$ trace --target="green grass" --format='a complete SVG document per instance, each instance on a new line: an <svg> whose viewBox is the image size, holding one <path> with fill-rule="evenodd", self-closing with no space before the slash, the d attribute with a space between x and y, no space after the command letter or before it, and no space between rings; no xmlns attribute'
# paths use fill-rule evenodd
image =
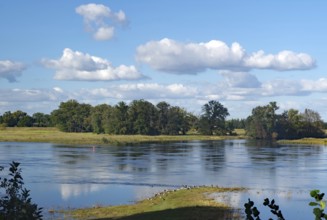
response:
<svg viewBox="0 0 327 220"><path fill-rule="evenodd" d="M327 145L327 138L302 138L304 139L290 140L281 140L277 142L280 144L297 144L314 145Z"/></svg>
<svg viewBox="0 0 327 220"><path fill-rule="evenodd" d="M136 143L145 142L153 142L176 141L181 141L204 140L219 140L241 138L245 138L242 136L209 136L192 134L171 136L167 135L150 136L142 135L111 135L105 134L83 133L74 133L62 132L55 128L38 128L16 127L14 128L6 128L0 129L0 142L44 142L51 143L74 144L92 144L96 145L115 144Z"/></svg>
<svg viewBox="0 0 327 220"><path fill-rule="evenodd" d="M327 145L327 138L302 138L304 139L288 140L279 140L278 143L281 144L297 144L314 145ZM327 130L325 130L325 134L327 135Z"/></svg>
<svg viewBox="0 0 327 220"><path fill-rule="evenodd" d="M222 219L235 219L233 220L241 219L239 210L232 209L224 204L215 201L206 195L217 192L228 192L245 190L240 188L229 188L207 187L199 187L201 188L183 189L175 191L167 191L152 198L141 201L131 205L126 205L106 207L101 207L81 209L77 209L70 212L68 214L76 219L122 220L204 220L213 219L217 220Z"/></svg>

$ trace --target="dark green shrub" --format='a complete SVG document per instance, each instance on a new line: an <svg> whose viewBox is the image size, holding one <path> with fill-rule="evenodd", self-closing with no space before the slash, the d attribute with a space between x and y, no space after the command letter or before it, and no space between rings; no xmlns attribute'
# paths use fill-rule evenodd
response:
<svg viewBox="0 0 327 220"><path fill-rule="evenodd" d="M40 208L35 204L31 202L30 194L29 193L30 191L23 187L24 183L21 174L21 170L18 166L21 164L13 161L10 165L9 171L8 178L4 177L0 177L0 220L38 220L42 219L42 208ZM4 167L0 167L0 171L3 171Z"/></svg>
<svg viewBox="0 0 327 220"><path fill-rule="evenodd" d="M325 206L326 208L326 202L324 199L323 201L324 193L318 193L321 191L317 190L312 190L310 193L311 197L315 199L315 202L310 202L309 205L315 207L313 210L313 212L315 216L315 220L327 219L327 215L324 212Z"/></svg>
<svg viewBox="0 0 327 220"><path fill-rule="evenodd" d="M259 216L260 214L259 210L254 206L254 202L249 199L247 203L244 204L245 208L246 220L261 220ZM266 198L263 203L264 206L268 206L271 210L271 213L275 215L276 215L278 220L285 220L285 219L282 214L281 210L279 210L279 206L276 204L275 203L274 199L270 201L268 198ZM271 218L268 220L272 220Z"/></svg>
<svg viewBox="0 0 327 220"><path fill-rule="evenodd" d="M326 202L323 198L325 194L324 193L320 193L320 190L313 190L311 191L310 192L310 196L315 199L315 202L310 202L309 205L310 206L314 207L313 211L314 217L315 215L315 220L320 220L325 219L327 220L327 214L323 212L326 207ZM246 217L246 220L261 220L259 216L260 214L259 210L254 206L254 202L249 199L247 203L244 204ZM278 217L277 219L280 220L285 220L280 210L278 205L276 205L274 200L269 201L268 197L264 201L263 206L267 206L270 208L272 213ZM272 220L271 218L268 220Z"/></svg>

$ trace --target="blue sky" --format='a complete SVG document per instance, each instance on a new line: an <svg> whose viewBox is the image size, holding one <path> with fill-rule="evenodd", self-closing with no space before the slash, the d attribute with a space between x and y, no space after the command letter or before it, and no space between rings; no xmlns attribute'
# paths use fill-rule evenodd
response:
<svg viewBox="0 0 327 220"><path fill-rule="evenodd" d="M30 1L2 0L0 4L0 114L9 111L22 110L31 114L38 112L48 113L57 108L61 102L73 99L94 105L105 103L113 105L120 101L128 102L138 99L145 99L155 104L161 101L180 106L196 114L200 113L202 105L213 99L222 103L230 111L230 118L244 118L251 114L252 108L276 101L281 111L293 108L302 111L309 108L319 112L324 120L327 120L327 57L325 44L326 38L327 2L323 0L309 1L310 0L268 1L251 0L245 1L227 0L176 1L168 0L144 1L111 0L101 1L54 1L34 0Z"/></svg>

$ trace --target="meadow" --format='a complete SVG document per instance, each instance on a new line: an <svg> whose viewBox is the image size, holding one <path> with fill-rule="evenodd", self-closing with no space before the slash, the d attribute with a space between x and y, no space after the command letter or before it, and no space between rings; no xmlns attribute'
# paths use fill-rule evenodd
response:
<svg viewBox="0 0 327 220"><path fill-rule="evenodd" d="M104 134L86 133L82 133L60 132L57 128L21 127L16 127L10 128L8 127L0 129L0 142L38 142L51 143L66 144L99 145L122 144L143 143L156 142L173 141L216 140L243 138L245 137L241 130L239 131L239 135L235 136L219 136L199 135L195 134L179 135L160 135L156 136L138 135L112 135Z"/></svg>

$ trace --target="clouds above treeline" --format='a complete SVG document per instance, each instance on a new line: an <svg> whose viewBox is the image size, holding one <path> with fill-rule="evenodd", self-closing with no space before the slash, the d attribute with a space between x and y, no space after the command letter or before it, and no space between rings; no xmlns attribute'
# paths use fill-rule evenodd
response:
<svg viewBox="0 0 327 220"><path fill-rule="evenodd" d="M9 81L10 82L15 82L17 81L17 77L19 77L21 76L23 71L27 68L23 63L19 62L12 61L8 60L0 60L0 78L3 78Z"/></svg>
<svg viewBox="0 0 327 220"><path fill-rule="evenodd" d="M301 70L311 69L315 67L315 61L310 55L303 53L296 53L292 51L285 50L275 54L267 54L262 50L248 54L244 48L238 43L233 43L230 47L224 42L217 40L212 40L208 42L194 43L185 43L166 38L159 41L150 41L138 47L136 58L139 62L147 64L154 69L160 71L179 74L196 74L210 69L217 70L244 71L248 71L254 69L267 69L280 71Z"/></svg>
<svg viewBox="0 0 327 220"><path fill-rule="evenodd" d="M49 102L59 102L69 97L65 94L64 94L62 89L58 88L48 89L24 89L16 88L14 89L0 89L0 102L4 103L13 102L11 103L20 102L24 102L22 103L31 102L44 102L42 101Z"/></svg>
<svg viewBox="0 0 327 220"><path fill-rule="evenodd" d="M148 99L160 101L170 99L170 100L187 99L192 100L196 99L203 100L218 98L223 101L247 100L251 100L255 97L257 99L261 97L280 96L305 96L316 92L323 93L327 93L327 78L321 78L317 80L273 80L260 83L260 86L256 88L250 88L234 86L225 82L211 83L184 84L180 83L165 84L155 83L129 83L113 85L109 85L105 87L97 88L82 88L79 90L73 91L57 87L49 89L0 89L0 102L27 102L50 101L59 102L68 99L78 99L82 97L86 100L99 100L112 99L117 101L141 99Z"/></svg>
<svg viewBox="0 0 327 220"><path fill-rule="evenodd" d="M117 67L113 67L111 63L105 59L77 51L74 51L68 48L63 50L62 56L58 59L43 59L42 62L45 67L51 68L56 70L54 77L54 79L59 80L96 81L124 80L132 80L144 78L146 77L143 74L139 72L135 66L131 65L132 66L121 65Z"/></svg>
<svg viewBox="0 0 327 220"><path fill-rule="evenodd" d="M238 101L247 102L256 102L260 100L275 100L281 97L291 96L296 97L308 96L315 93L327 93L327 79L321 74L311 79L300 79L305 76L303 72L316 68L317 64L313 54L295 50L291 43L289 48L282 47L287 41L272 41L282 43L275 47L267 45L254 51L242 45L242 36L234 42L226 42L219 40L219 36L207 35L201 32L209 40L192 41L192 37L199 39L199 35L194 36L189 34L181 35L178 29L170 28L178 34L164 28L157 32L151 30L152 24L161 29L160 25L155 19L147 24L141 19L131 23L141 25L128 29L124 28L137 13L144 13L139 11L129 15L119 8L112 9L105 5L92 3L77 6L75 2L68 12L69 16L76 16L73 23L66 19L65 24L69 28L74 24L74 28L67 39L61 39L61 35L55 35L59 43L42 50L41 57L35 57L31 58L26 55L19 55L26 63L2 56L0 60L0 82L11 83L0 88L0 113L9 109L8 106L18 106L18 108L28 105L30 109L39 109L41 104L45 102L44 109L51 109L49 103L56 107L62 101L73 99L91 104L102 103L114 103L118 101L127 101L139 99L146 99L153 102L168 101L173 104L186 103L184 106L200 110L202 104L213 99L234 104ZM120 39L116 41L119 36L127 34L131 35L128 43ZM38 87L37 82L41 82L41 88L28 88L30 82ZM100 50L109 56L106 57L95 52ZM77 88L77 84L62 81L76 81L81 88ZM135 58L133 62L124 63L131 58ZM78 38L83 33L87 38ZM168 27L175 27L174 24L169 23ZM141 29L150 32L139 33ZM54 33L61 33L59 28ZM19 79L27 80L21 83ZM47 80L43 85L41 80ZM174 39L170 36L179 36ZM165 24L166 20L160 20ZM114 51L118 51L115 57ZM317 68L316 73L321 70Z"/></svg>
<svg viewBox="0 0 327 220"><path fill-rule="evenodd" d="M82 16L84 21L84 27L86 31L92 33L94 39L99 41L108 40L112 39L115 33L115 28L122 25L126 24L127 20L125 13L121 10L117 12L113 12L110 8L104 5L91 3L92 4L81 5L75 9L76 13Z"/></svg>
<svg viewBox="0 0 327 220"><path fill-rule="evenodd" d="M239 43L233 43L230 47L224 42L217 40L213 40L206 43L182 43L166 38L159 41L151 41L137 47L136 50L136 61L148 65L154 70L166 73L185 74L196 74L210 70L217 70L228 79L228 83L238 85L241 87L257 87L259 84L255 76L247 72L256 69L281 71L302 70L308 70L316 67L316 61L309 55L305 53L298 53L291 51L285 50L275 54L267 54L262 50L248 54ZM127 80L133 80L147 78L146 74L142 74L134 65L129 65L122 64L115 67L106 59L78 51L75 51L69 48L64 48L62 55L59 59L42 59L41 62L45 67L55 69L54 79L59 80L94 81ZM17 77L21 76L22 72L27 67L19 62L4 61L0 61L0 76L11 82L15 82ZM244 79L247 79L248 84L244 84ZM239 77L238 81L234 80Z"/></svg>

